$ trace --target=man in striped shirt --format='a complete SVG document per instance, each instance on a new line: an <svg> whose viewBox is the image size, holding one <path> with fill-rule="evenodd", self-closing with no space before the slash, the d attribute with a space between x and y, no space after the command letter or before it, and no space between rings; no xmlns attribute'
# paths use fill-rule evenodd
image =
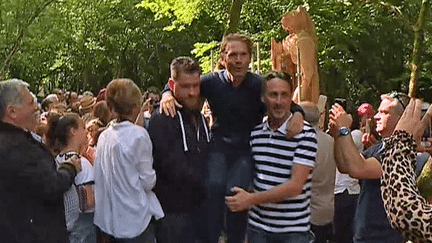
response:
<svg viewBox="0 0 432 243"><path fill-rule="evenodd" d="M255 165L254 192L248 192L240 188L235 187L231 189L235 195L226 197L226 203L230 210L235 212L249 209L248 234L248 243L285 242L308 243L311 237L309 233L310 225L311 172L315 162L317 147L316 133L309 123L305 121L302 132L290 139L286 137L286 126L292 115L290 110L293 88L291 77L284 73L271 73L266 76L262 91L262 99L267 107L268 120L254 128L251 134L251 142L252 155Z"/></svg>

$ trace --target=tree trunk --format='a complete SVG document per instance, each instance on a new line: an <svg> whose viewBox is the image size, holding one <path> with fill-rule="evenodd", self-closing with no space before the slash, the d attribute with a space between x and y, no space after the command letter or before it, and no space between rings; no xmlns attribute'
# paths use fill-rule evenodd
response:
<svg viewBox="0 0 432 243"><path fill-rule="evenodd" d="M427 161L422 170L420 175L417 180L417 185L419 189L421 195L427 199L429 202L432 198L432 157L429 157L428 161Z"/></svg>
<svg viewBox="0 0 432 243"><path fill-rule="evenodd" d="M414 43L412 55L411 60L411 73L409 87L409 96L413 98L415 97L416 89L417 89L418 67L417 62L420 43L421 41L422 31L422 27L424 22L424 18L425 12L427 8L427 4L428 0L423 0L419 15L418 20L415 27L414 28Z"/></svg>
<svg viewBox="0 0 432 243"><path fill-rule="evenodd" d="M242 7L244 0L234 0L232 1L232 5L231 7L228 21L227 28L224 34L225 35L227 35L231 33L235 33L237 30L239 25L240 19L240 15Z"/></svg>

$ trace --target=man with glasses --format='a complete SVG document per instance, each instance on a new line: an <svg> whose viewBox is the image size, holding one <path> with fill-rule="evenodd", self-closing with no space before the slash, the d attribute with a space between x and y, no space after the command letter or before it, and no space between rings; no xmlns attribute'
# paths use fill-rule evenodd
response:
<svg viewBox="0 0 432 243"><path fill-rule="evenodd" d="M335 104L330 111L330 121L329 126L331 135L335 138L334 148L337 167L341 173L349 174L351 177L361 179L362 188L360 192L355 220L355 225L353 242L358 243L400 243L405 242L400 233L391 227L386 215L384 208L380 190L380 179L382 172L381 164L385 149L382 142L374 145L360 154L357 149L350 134L349 128L352 122L351 118L343 109L339 104ZM380 96L382 101L378 109L378 113L374 117L376 121L376 131L384 138L389 137L393 132L400 117L409 101L408 96L401 93L394 92Z"/></svg>

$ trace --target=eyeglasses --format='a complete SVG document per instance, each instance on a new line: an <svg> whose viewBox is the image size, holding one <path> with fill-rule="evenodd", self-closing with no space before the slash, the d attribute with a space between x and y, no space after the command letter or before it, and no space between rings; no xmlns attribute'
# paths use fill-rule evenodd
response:
<svg viewBox="0 0 432 243"><path fill-rule="evenodd" d="M267 74L264 77L266 81L276 78L279 78L287 81L291 83L292 83L292 79L290 75L284 72L271 72Z"/></svg>
<svg viewBox="0 0 432 243"><path fill-rule="evenodd" d="M408 104L410 99L407 94L395 91L390 92L392 93L387 94L388 97L395 99L397 99L402 106L404 110L405 109L407 104Z"/></svg>

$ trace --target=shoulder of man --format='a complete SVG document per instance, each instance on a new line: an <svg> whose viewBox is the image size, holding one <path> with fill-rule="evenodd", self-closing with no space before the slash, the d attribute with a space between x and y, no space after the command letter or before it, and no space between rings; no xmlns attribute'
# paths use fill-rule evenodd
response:
<svg viewBox="0 0 432 243"><path fill-rule="evenodd" d="M173 118L164 114L159 113L159 107L154 107L152 115L149 121L149 125L147 129L150 136L153 139L154 136L158 136L162 135L160 133L161 131L170 130L174 125L178 123L178 115L177 115Z"/></svg>
<svg viewBox="0 0 432 243"><path fill-rule="evenodd" d="M382 160L382 156L383 156L385 152L385 149L382 141L378 143L373 145L367 149L363 152L363 156L367 159L371 157L373 157L377 159L381 164Z"/></svg>
<svg viewBox="0 0 432 243"><path fill-rule="evenodd" d="M156 123L161 121L163 122L166 121L178 120L177 115L173 118L170 116L166 116L165 114L161 114L160 111L159 104L153 106L153 111L151 115L150 122L151 125L153 122L153 125L158 124Z"/></svg>
<svg viewBox="0 0 432 243"><path fill-rule="evenodd" d="M246 76L246 80L248 80L249 84L253 86L258 86L260 89L262 84L264 80L264 78L263 77L255 73L249 72L247 72Z"/></svg>
<svg viewBox="0 0 432 243"><path fill-rule="evenodd" d="M326 133L318 128L316 129L315 130L315 131L317 135L318 138L319 136L321 140L322 137L323 140L333 143L334 141L332 136Z"/></svg>
<svg viewBox="0 0 432 243"><path fill-rule="evenodd" d="M246 75L247 75L247 78L249 78L254 81L262 82L264 79L264 77L255 73L251 72L248 71Z"/></svg>
<svg viewBox="0 0 432 243"><path fill-rule="evenodd" d="M304 120L304 124L303 129L301 133L311 133L315 134L315 137L317 133L313 126L308 122L309 121Z"/></svg>
<svg viewBox="0 0 432 243"><path fill-rule="evenodd" d="M33 137L30 132L27 132L20 128L6 123L1 122L0 127L0 148L6 150L11 147L14 146L20 146L20 144L31 144L40 145L45 146L42 144ZM21 146L23 151L27 151L27 150L26 146Z"/></svg>
<svg viewBox="0 0 432 243"><path fill-rule="evenodd" d="M305 121L304 120L304 125L302 131L293 138L299 142L305 142L307 141L312 146L317 147L318 141L318 137L317 133L314 128L309 122Z"/></svg>
<svg viewBox="0 0 432 243"><path fill-rule="evenodd" d="M222 80L224 73L223 75L224 70L222 70L218 72L212 72L205 75L202 75L201 78L201 82L208 82L214 80Z"/></svg>

